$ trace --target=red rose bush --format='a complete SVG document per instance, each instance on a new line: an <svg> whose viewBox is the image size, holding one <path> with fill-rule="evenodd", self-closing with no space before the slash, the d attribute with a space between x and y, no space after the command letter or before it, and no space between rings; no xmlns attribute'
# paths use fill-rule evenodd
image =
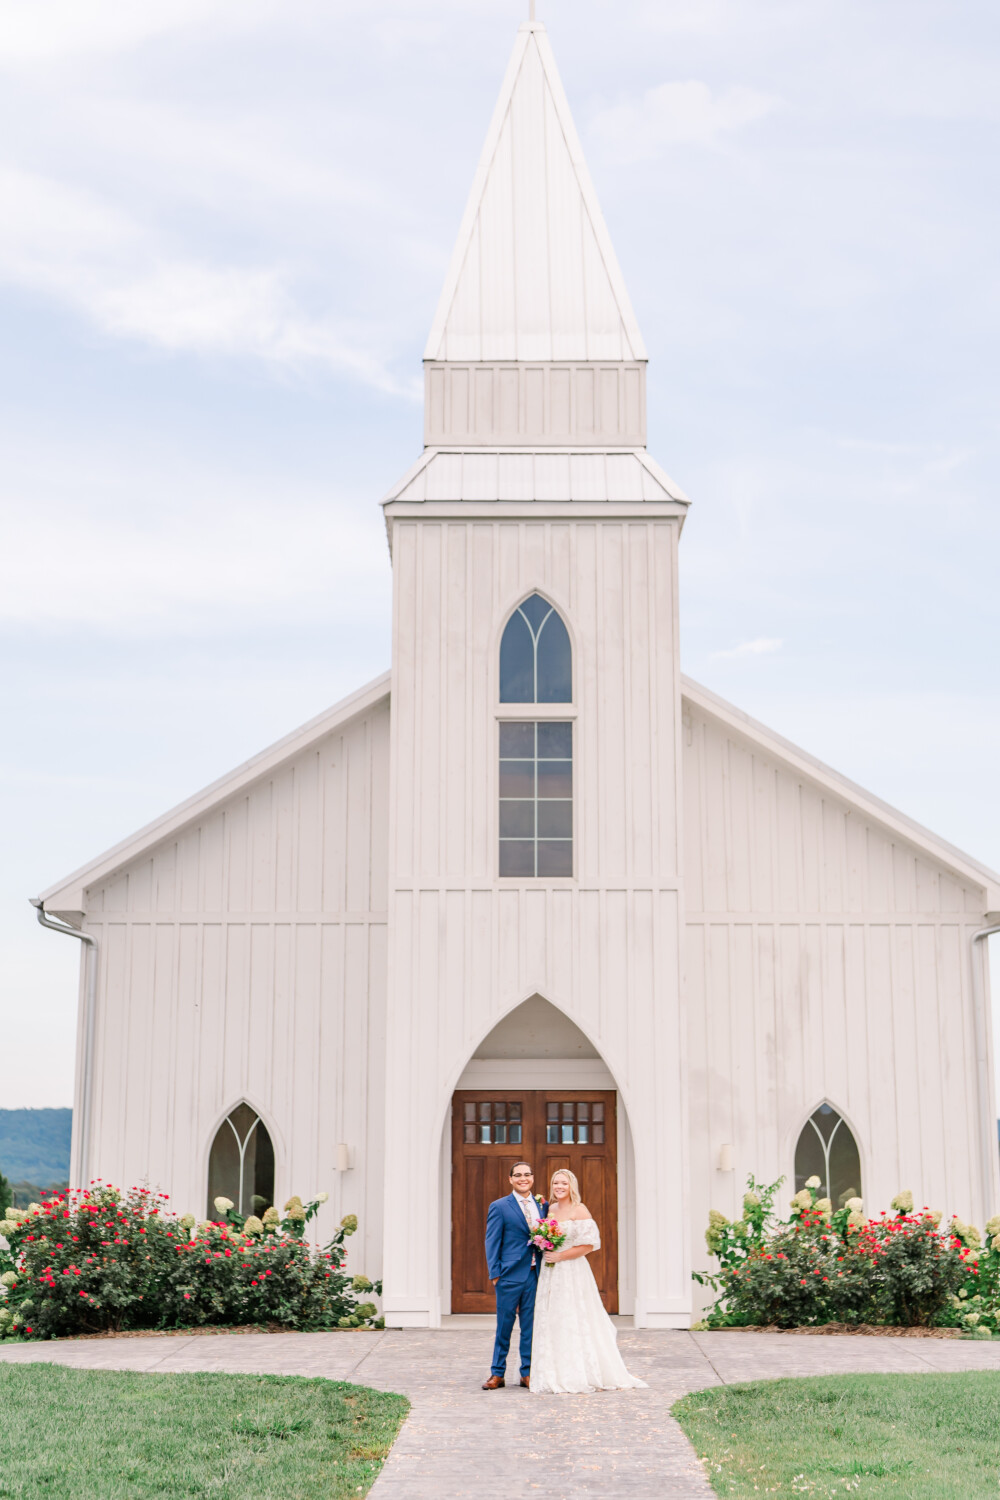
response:
<svg viewBox="0 0 1000 1500"><path fill-rule="evenodd" d="M329 1243L320 1249L307 1243L304 1232L326 1195L303 1204L298 1196L288 1201L283 1218L276 1209L243 1219L226 1199L215 1200L220 1219L196 1225L193 1216L172 1214L167 1197L139 1187L125 1192L97 1182L87 1190L52 1196L26 1210L6 1209L0 1228L0 1336L44 1338L130 1329L161 1329L206 1325L277 1324L284 1328L317 1329L381 1326L376 1304L358 1293L381 1293L381 1284L345 1273L345 1239L357 1229L356 1217L348 1214Z"/></svg>
<svg viewBox="0 0 1000 1500"><path fill-rule="evenodd" d="M912 1195L904 1191L893 1200L893 1213L866 1219L861 1200L854 1197L837 1210L818 1194L819 1180L813 1178L791 1201L789 1217L780 1221L773 1205L782 1180L763 1187L750 1178L741 1219L732 1222L713 1209L705 1241L720 1267L710 1274L695 1273L695 1279L715 1292L715 1301L706 1318L706 1327L774 1325L784 1327L828 1324L918 1326L954 1326L981 1338L1000 1331L1000 1215L987 1225L986 1244L976 1228L954 1219L943 1229L940 1214L926 1207L914 1212Z"/></svg>

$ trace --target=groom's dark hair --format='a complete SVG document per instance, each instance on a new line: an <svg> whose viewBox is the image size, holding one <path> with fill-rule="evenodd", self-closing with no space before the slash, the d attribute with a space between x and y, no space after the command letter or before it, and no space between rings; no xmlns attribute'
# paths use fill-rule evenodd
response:
<svg viewBox="0 0 1000 1500"><path fill-rule="evenodd" d="M512 1177L515 1170L519 1167L524 1166L528 1168L530 1172L534 1175L532 1163L531 1164L526 1161L517 1161L511 1167L509 1175Z"/></svg>

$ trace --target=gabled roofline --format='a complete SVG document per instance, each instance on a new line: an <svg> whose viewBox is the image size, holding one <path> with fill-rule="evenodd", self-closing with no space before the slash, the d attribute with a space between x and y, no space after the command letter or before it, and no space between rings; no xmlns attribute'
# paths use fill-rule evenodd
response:
<svg viewBox="0 0 1000 1500"><path fill-rule="evenodd" d="M634 360L643 361L649 359L590 175L544 24L533 20L520 25L469 194L444 285L424 351L424 360L438 361L444 331L468 253L486 183L527 48L533 34L543 68L599 250L612 287Z"/></svg>
<svg viewBox="0 0 1000 1500"><path fill-rule="evenodd" d="M762 746L811 782L854 806L872 821L962 877L967 882L985 890L987 911L1000 911L1000 875L875 796L705 687L682 674L682 698L744 738Z"/></svg>
<svg viewBox="0 0 1000 1500"><path fill-rule="evenodd" d="M386 672L208 786L44 892L40 897L44 909L65 913L83 912L83 895L86 888L110 877L148 849L160 843L248 785L273 771L316 741L372 708L389 696L391 672Z"/></svg>

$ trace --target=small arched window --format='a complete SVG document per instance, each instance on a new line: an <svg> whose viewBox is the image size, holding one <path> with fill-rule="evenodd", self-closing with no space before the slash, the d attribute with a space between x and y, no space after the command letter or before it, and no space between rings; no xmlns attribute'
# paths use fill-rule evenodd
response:
<svg viewBox="0 0 1000 1500"><path fill-rule="evenodd" d="M500 703L563 703L572 701L572 654L568 632L560 614L541 595L534 593L519 605L505 627L500 646Z"/></svg>
<svg viewBox="0 0 1000 1500"><path fill-rule="evenodd" d="M808 1178L816 1175L821 1181L821 1195L831 1199L834 1209L840 1209L852 1196L863 1196L859 1150L850 1128L840 1114L825 1101L808 1119L800 1134L796 1148L794 1166L796 1192L803 1189Z"/></svg>
<svg viewBox="0 0 1000 1500"><path fill-rule="evenodd" d="M247 1103L241 1103L225 1118L217 1133L210 1152L208 1180L208 1219L219 1217L214 1205L216 1197L222 1196L230 1199L240 1214L260 1216L274 1202L274 1155L272 1143L266 1128L254 1110Z"/></svg>

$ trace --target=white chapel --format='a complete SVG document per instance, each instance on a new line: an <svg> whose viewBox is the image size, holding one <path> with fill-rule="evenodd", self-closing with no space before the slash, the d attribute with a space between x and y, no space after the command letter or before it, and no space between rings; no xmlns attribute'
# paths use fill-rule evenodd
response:
<svg viewBox="0 0 1000 1500"><path fill-rule="evenodd" d="M349 1211L360 1218L351 1265L384 1280L387 1325L433 1328L445 1315L493 1308L481 1240L488 1200L504 1192L514 1159L528 1158L542 1187L558 1165L574 1168L604 1236L594 1267L607 1307L653 1329L688 1326L709 1207L738 1215L745 1176L786 1177L788 1195L815 1171L835 1200L858 1192L876 1212L899 1190L980 1224L1000 1206L984 926L1000 921L999 877L680 673L677 558L689 499L646 450L646 351L602 216L543 25L519 29L425 350L425 450L382 502L394 580L391 669L40 897L39 918L82 938L72 1181L149 1182L201 1216L222 1191L248 1211L326 1189L321 1236Z"/></svg>

